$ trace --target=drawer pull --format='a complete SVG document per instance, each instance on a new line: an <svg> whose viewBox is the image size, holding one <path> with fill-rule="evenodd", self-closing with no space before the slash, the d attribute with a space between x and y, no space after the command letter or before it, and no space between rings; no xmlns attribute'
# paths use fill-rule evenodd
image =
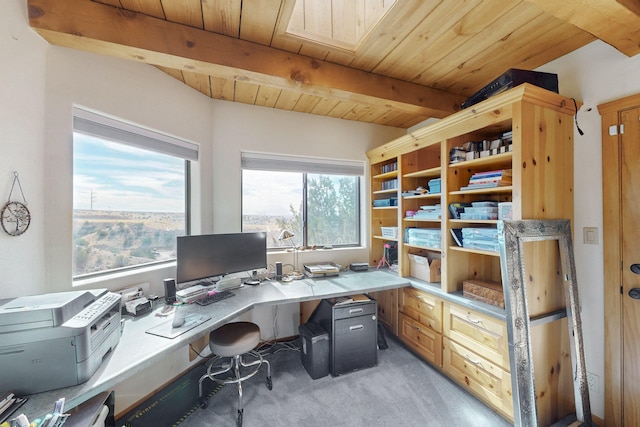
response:
<svg viewBox="0 0 640 427"><path fill-rule="evenodd" d="M420 327L419 327L413 323L410 323L410 327L415 330L418 331L420 331Z"/></svg>
<svg viewBox="0 0 640 427"><path fill-rule="evenodd" d="M362 324L358 325L350 326L350 331L353 331L363 329L363 325Z"/></svg>
<svg viewBox="0 0 640 427"><path fill-rule="evenodd" d="M356 309L351 309L349 310L349 314L363 313L362 312L364 311L363 308L354 308Z"/></svg>
<svg viewBox="0 0 640 427"><path fill-rule="evenodd" d="M418 295L412 294L412 297L423 303L428 304L430 304L430 301L426 298L422 296Z"/></svg>
<svg viewBox="0 0 640 427"><path fill-rule="evenodd" d="M477 366L482 366L482 365L481 361L475 361L467 354L465 354L464 357L466 360L473 364Z"/></svg>
<svg viewBox="0 0 640 427"><path fill-rule="evenodd" d="M478 319L474 319L468 314L465 315L466 320L470 322L471 323L478 325L482 323L482 320Z"/></svg>

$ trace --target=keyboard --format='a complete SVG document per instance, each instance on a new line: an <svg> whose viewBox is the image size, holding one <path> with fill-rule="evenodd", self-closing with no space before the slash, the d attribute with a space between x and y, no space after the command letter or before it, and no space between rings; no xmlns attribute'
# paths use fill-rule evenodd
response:
<svg viewBox="0 0 640 427"><path fill-rule="evenodd" d="M220 291L215 291L212 293L208 294L201 298L196 300L195 302L200 305L205 306L203 305L208 305L222 300L231 297L235 296L235 293L228 290L224 290Z"/></svg>

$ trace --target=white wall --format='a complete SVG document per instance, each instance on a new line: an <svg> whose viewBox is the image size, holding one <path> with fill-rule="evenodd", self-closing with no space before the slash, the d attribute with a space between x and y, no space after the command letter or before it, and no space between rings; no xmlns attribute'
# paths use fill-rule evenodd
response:
<svg viewBox="0 0 640 427"><path fill-rule="evenodd" d="M575 130L574 223L574 249L580 300L582 307L582 319L587 370L599 376L599 393L590 393L592 413L604 419L604 319L603 294L604 282L602 232L603 227L601 141L601 117L596 109L599 104L640 92L640 54L630 59L603 42L597 41L546 65L538 70L559 74L559 93L584 102L578 114L578 124L585 134L581 136ZM599 245L583 244L583 227L599 227Z"/></svg>
<svg viewBox="0 0 640 427"><path fill-rule="evenodd" d="M13 180L13 172L17 170L32 218L31 223L26 233L18 237L10 237L0 230L0 298L11 297L22 294L32 294L41 290L46 276L44 267L45 255L44 235L45 231L44 196L42 185L44 178L44 118L45 52L48 45L27 26L26 2L17 0L0 2L0 55L3 59L3 65L0 69L0 169L0 200L2 204L7 200ZM22 201L20 190L14 190L12 200Z"/></svg>

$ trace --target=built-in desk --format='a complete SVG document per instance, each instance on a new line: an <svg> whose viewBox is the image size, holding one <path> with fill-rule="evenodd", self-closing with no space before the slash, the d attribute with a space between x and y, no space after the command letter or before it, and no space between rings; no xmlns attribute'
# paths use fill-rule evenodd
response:
<svg viewBox="0 0 640 427"><path fill-rule="evenodd" d="M338 276L314 279L306 279L285 283L273 281L256 286L247 286L234 290L235 296L207 306L192 304L181 307L187 313L199 313L208 315L211 319L173 339L164 338L146 333L150 328L172 319L157 317L154 312L139 318L125 320L121 338L117 346L88 381L79 385L31 395L21 410L32 420L52 410L55 400L62 397L66 399L65 408L72 408L111 388L147 367L161 361L165 355L177 350L206 335L212 330L228 322L257 306L292 303L378 291L411 286L410 280L385 271L371 270L367 272L343 272Z"/></svg>

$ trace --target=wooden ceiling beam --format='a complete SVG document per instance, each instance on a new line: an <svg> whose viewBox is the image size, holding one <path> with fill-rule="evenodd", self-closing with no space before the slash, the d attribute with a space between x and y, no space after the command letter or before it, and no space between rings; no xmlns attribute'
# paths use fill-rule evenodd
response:
<svg viewBox="0 0 640 427"><path fill-rule="evenodd" d="M526 0L544 11L591 34L614 47L626 55L630 57L640 53L640 7L637 0Z"/></svg>
<svg viewBox="0 0 640 427"><path fill-rule="evenodd" d="M395 109L408 113L432 117L445 117L458 110L465 97L420 85L366 72L245 41L138 13L87 0L28 0L29 21L32 28L51 44L148 63L153 65L232 79L282 89L295 90L305 94L340 99L348 102Z"/></svg>

